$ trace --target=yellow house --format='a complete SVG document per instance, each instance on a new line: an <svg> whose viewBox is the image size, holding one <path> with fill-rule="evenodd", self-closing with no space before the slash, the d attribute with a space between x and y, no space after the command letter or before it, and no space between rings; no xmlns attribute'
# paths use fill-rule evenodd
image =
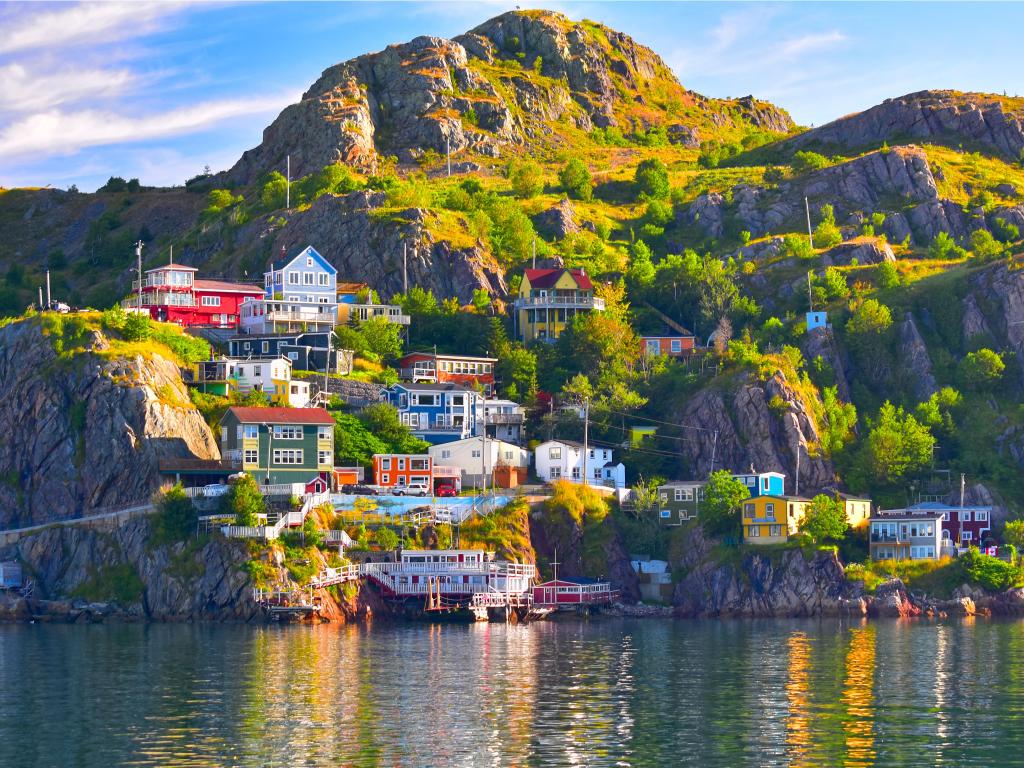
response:
<svg viewBox="0 0 1024 768"><path fill-rule="evenodd" d="M808 499L786 496L759 496L744 500L742 507L742 524L744 543L769 544L783 543L796 533L810 503Z"/></svg>
<svg viewBox="0 0 1024 768"><path fill-rule="evenodd" d="M547 269L526 269L515 304L515 316L517 333L525 343L538 339L549 341L556 340L579 313L595 310L602 311L605 307L604 300L595 296L593 283L583 269L547 268Z"/></svg>
<svg viewBox="0 0 1024 768"><path fill-rule="evenodd" d="M843 504L847 521L851 529L855 529L866 526L871 515L871 501L869 498L859 497L843 494L839 494L839 501Z"/></svg>

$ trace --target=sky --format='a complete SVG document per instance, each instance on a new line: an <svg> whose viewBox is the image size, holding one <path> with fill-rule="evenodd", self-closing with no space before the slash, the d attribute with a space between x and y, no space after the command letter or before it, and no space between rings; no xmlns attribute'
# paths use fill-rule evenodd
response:
<svg viewBox="0 0 1024 768"><path fill-rule="evenodd" d="M421 35L456 36L517 3L477 2L296 3L246 2L0 3L0 186L76 186L91 191L112 175L139 178L145 185L179 185L209 166L215 171L229 168L245 150L260 143L263 128L332 64ZM821 124L895 96L931 87L1024 94L1024 57L1018 31L1024 27L1024 4L964 3L551 2L538 4L576 19L589 18L631 35L661 55L686 87L712 97L754 95L782 106L803 126Z"/></svg>

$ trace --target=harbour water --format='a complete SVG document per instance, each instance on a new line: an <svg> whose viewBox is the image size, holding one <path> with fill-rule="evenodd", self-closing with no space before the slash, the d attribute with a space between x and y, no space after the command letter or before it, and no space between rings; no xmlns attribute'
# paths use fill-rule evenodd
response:
<svg viewBox="0 0 1024 768"><path fill-rule="evenodd" d="M190 625L0 626L0 766L476 766L851 766L1020 765L1024 754L1024 622L969 620L944 622L734 621L647 621L602 618L545 622L527 626L479 625L270 626Z"/></svg>

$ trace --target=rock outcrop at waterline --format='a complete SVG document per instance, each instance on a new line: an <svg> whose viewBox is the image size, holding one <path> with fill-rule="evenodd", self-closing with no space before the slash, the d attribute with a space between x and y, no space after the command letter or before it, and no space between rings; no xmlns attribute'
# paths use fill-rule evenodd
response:
<svg viewBox="0 0 1024 768"><path fill-rule="evenodd" d="M56 348L69 343L56 332L45 331L40 319L27 319L0 328L0 529L22 527L76 516L87 510L146 502L160 484L158 461L168 458L219 458L218 446L200 413L192 405L176 364L153 353L109 358L102 355L110 345L99 331L87 331L73 352Z"/></svg>

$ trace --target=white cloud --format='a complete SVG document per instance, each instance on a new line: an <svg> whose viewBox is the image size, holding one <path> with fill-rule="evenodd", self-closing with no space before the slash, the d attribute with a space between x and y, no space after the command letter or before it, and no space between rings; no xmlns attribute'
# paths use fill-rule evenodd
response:
<svg viewBox="0 0 1024 768"><path fill-rule="evenodd" d="M295 94L277 95L267 97L228 99L195 104L164 112L137 117L97 110L65 112L56 109L34 114L0 129L0 157L20 157L32 154L47 155L71 154L85 147L136 142L197 132L233 118L273 114L296 99Z"/></svg>
<svg viewBox="0 0 1024 768"><path fill-rule="evenodd" d="M831 48L835 45L843 42L848 38L837 30L823 33L810 34L784 41L779 48L779 57L790 58L811 51Z"/></svg>
<svg viewBox="0 0 1024 768"><path fill-rule="evenodd" d="M23 112L57 106L68 102L119 95L134 82L134 76L127 70L81 69L68 69L52 70L40 73L32 72L20 63L0 67L0 114L7 112Z"/></svg>
<svg viewBox="0 0 1024 768"><path fill-rule="evenodd" d="M0 41L0 54L39 48L52 49L57 45L67 46L83 43L91 45L152 32L159 20L179 12L188 4L180 2L86 2L52 11L12 14L15 20L6 22L7 29Z"/></svg>

